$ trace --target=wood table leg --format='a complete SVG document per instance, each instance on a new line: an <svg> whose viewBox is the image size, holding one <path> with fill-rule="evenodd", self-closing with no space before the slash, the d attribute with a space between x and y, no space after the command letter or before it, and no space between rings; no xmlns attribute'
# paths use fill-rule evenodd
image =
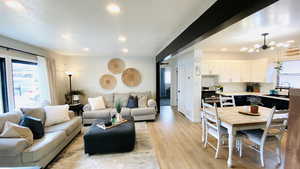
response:
<svg viewBox="0 0 300 169"><path fill-rule="evenodd" d="M231 127L229 127L228 130L228 136L229 134L228 138L229 136L228 148L229 148L227 164L228 168L232 168L233 164L232 163L232 155L234 146L235 140L236 131Z"/></svg>

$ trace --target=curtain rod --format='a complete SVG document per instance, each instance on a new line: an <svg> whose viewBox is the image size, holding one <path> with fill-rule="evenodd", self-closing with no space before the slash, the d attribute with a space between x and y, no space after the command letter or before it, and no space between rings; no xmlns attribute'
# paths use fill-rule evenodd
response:
<svg viewBox="0 0 300 169"><path fill-rule="evenodd" d="M33 53L29 52L14 48L4 46L0 45L0 48L3 48L9 51L10 50L12 50L23 53L35 56L37 56L46 57L44 56Z"/></svg>

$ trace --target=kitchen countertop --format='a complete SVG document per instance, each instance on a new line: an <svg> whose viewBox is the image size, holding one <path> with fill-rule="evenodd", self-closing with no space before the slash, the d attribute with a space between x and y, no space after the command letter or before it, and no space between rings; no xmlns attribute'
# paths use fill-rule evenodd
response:
<svg viewBox="0 0 300 169"><path fill-rule="evenodd" d="M241 96L246 95L259 96L269 98L277 99L282 100L289 101L289 98L285 98L273 96L267 96L268 93L264 93L248 92L217 92L217 94L218 94L226 96Z"/></svg>

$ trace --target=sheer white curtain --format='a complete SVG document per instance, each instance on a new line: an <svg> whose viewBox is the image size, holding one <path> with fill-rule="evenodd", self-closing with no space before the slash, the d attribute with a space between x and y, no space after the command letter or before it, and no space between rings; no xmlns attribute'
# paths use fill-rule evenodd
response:
<svg viewBox="0 0 300 169"><path fill-rule="evenodd" d="M38 66L39 79L40 89L40 97L41 105L50 104L56 104L55 85L55 66L54 61L49 58L42 57L38 56L37 58Z"/></svg>

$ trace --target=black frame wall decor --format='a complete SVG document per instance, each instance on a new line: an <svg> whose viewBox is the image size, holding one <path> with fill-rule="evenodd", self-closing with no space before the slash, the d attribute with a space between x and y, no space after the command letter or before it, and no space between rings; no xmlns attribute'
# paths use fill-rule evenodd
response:
<svg viewBox="0 0 300 169"><path fill-rule="evenodd" d="M173 56L177 53L193 45L226 28L239 21L260 10L278 1L279 0L218 0L207 10L187 28L156 56L156 99L158 106L158 111L160 111L160 91L160 64L165 58L169 56Z"/></svg>

